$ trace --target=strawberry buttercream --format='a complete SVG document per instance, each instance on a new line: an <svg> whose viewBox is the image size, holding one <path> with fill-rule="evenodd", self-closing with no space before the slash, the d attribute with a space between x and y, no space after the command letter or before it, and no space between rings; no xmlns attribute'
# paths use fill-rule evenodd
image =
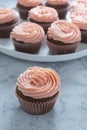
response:
<svg viewBox="0 0 87 130"><path fill-rule="evenodd" d="M48 37L54 39L52 40L60 41L64 43L75 43L80 41L81 39L81 35L80 31L78 27L72 23L62 20L58 20L60 21L54 21L56 22L52 23L50 28L49 28L47 33Z"/></svg>
<svg viewBox="0 0 87 130"><path fill-rule="evenodd" d="M19 90L26 96L33 97L31 98L39 99L53 96L54 95L58 92L59 92L60 88L60 80L58 74L53 70L49 68L36 67L32 67L28 69L25 72L19 76L17 84L18 88L18 90Z"/></svg>
<svg viewBox="0 0 87 130"><path fill-rule="evenodd" d="M11 33L11 37L16 40L19 41L21 41L27 43L35 43L39 42L43 39L45 34L44 35L44 30L43 29L40 25L33 23L29 22L26 22L22 23L14 28L12 32Z"/></svg>

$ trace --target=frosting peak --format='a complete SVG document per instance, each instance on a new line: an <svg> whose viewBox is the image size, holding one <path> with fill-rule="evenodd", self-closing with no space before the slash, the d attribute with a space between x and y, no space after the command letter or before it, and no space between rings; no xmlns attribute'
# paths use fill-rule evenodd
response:
<svg viewBox="0 0 87 130"><path fill-rule="evenodd" d="M53 5L62 5L68 3L68 0L47 0L47 3Z"/></svg>
<svg viewBox="0 0 87 130"><path fill-rule="evenodd" d="M52 22L58 19L58 15L56 10L52 8L43 6L39 6L32 8L29 12L29 18L31 18L36 21L41 22Z"/></svg>
<svg viewBox="0 0 87 130"><path fill-rule="evenodd" d="M10 22L16 18L16 15L15 10L11 9L4 8L0 8L0 24L4 24L5 23Z"/></svg>
<svg viewBox="0 0 87 130"><path fill-rule="evenodd" d="M22 23L14 28L12 32L11 33L11 37L16 40L19 41L21 41L27 43L35 43L39 42L43 39L45 34L43 29L40 25L33 23L29 22L26 22Z"/></svg>
<svg viewBox="0 0 87 130"><path fill-rule="evenodd" d="M41 0L18 0L18 3L24 6L28 7L32 7L40 5L42 2Z"/></svg>
<svg viewBox="0 0 87 130"><path fill-rule="evenodd" d="M64 43L72 43L79 42L81 39L81 35L80 31L78 27L72 23L62 20L58 20L60 21L54 21L56 22L52 23L50 28L49 28L47 33L48 37L54 39L52 40L60 41Z"/></svg>
<svg viewBox="0 0 87 130"><path fill-rule="evenodd" d="M54 95L58 92L59 92L60 86L60 81L59 77L55 71L51 69L47 68L37 67L32 67L28 69L25 72L19 76L17 84L19 90L26 96L32 97L36 99L44 98L53 96Z"/></svg>

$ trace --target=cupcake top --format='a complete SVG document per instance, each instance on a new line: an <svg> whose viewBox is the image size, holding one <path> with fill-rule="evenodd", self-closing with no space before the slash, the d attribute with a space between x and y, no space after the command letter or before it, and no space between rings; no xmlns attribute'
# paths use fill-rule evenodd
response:
<svg viewBox="0 0 87 130"><path fill-rule="evenodd" d="M87 5L87 1L85 0L76 0L77 3L81 3L85 5Z"/></svg>
<svg viewBox="0 0 87 130"><path fill-rule="evenodd" d="M19 76L17 84L18 90L20 90L23 94L23 95L31 97L37 99L45 98L53 96L58 92L59 92L60 86L60 80L58 74L53 70L49 68L35 67L29 67L31 68L27 69L24 73Z"/></svg>
<svg viewBox="0 0 87 130"><path fill-rule="evenodd" d="M87 9L87 1L83 0L76 0L78 1L73 1L71 4L71 9L78 10L76 9L81 10Z"/></svg>
<svg viewBox="0 0 87 130"><path fill-rule="evenodd" d="M30 18L38 22L46 22L44 23L52 22L58 19L58 15L56 10L52 8L43 6L39 6L32 8L29 12L29 18Z"/></svg>
<svg viewBox="0 0 87 130"><path fill-rule="evenodd" d="M24 6L27 7L32 7L40 5L42 2L41 0L18 0L18 2L19 4Z"/></svg>
<svg viewBox="0 0 87 130"><path fill-rule="evenodd" d="M67 1L69 0L47 0L47 3L51 5L63 5L69 2Z"/></svg>
<svg viewBox="0 0 87 130"><path fill-rule="evenodd" d="M62 20L57 20L59 21L56 21L50 25L52 26L48 28L48 30L47 34L48 38L50 38L54 40L63 42L64 43L75 43L80 41L81 39L81 35L80 31L78 27L72 23Z"/></svg>
<svg viewBox="0 0 87 130"><path fill-rule="evenodd" d="M11 37L16 40L19 41L21 41L27 43L35 43L39 42L44 38L45 34L43 29L40 25L33 23L29 22L25 22L20 24L19 25L14 27L11 33Z"/></svg>
<svg viewBox="0 0 87 130"><path fill-rule="evenodd" d="M81 11L87 10L87 1L85 0L75 0L77 1L73 1L71 4L71 10L83 10Z"/></svg>
<svg viewBox="0 0 87 130"><path fill-rule="evenodd" d="M73 23L77 25L80 29L85 30L87 30L87 9L83 8L80 9L82 10L76 9L78 10L72 10L70 16Z"/></svg>
<svg viewBox="0 0 87 130"><path fill-rule="evenodd" d="M0 24L8 23L9 22L13 21L16 17L16 15L15 10L11 9L4 8L0 8Z"/></svg>

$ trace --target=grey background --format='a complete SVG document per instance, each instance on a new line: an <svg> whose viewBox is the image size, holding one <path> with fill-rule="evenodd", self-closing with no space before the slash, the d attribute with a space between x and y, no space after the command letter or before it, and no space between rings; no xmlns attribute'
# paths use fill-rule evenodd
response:
<svg viewBox="0 0 87 130"><path fill-rule="evenodd" d="M0 130L87 130L87 57L85 57L78 59L70 61L65 62L53 63L40 63L34 62L24 61L10 57L0 53ZM54 108L48 113L44 115L38 116L31 115L22 110L16 97L14 91L16 82L19 75L21 73L29 67L31 67L32 66L36 66L49 67L57 71L60 76L61 80L61 90L59 98L56 103ZM2 4L10 7L14 7L15 3L15 0L7 0L9 1L4 0L0 0L0 4Z"/></svg>

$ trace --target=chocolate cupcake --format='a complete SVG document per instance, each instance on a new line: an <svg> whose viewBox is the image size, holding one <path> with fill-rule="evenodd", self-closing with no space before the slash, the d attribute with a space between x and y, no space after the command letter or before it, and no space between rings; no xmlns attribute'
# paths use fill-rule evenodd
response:
<svg viewBox="0 0 87 130"><path fill-rule="evenodd" d="M52 26L48 29L47 36L47 44L49 48L51 54L64 54L71 53L75 51L81 39L81 35L80 31L78 27L72 23L62 20L58 20L60 21L55 21L55 22L50 25Z"/></svg>
<svg viewBox="0 0 87 130"><path fill-rule="evenodd" d="M41 43L43 39L45 34L43 29L40 25L33 23L29 22L26 22L22 23L14 28L11 33L11 35L15 49L18 51L23 52L30 53L34 54L32 53L37 53L41 45Z"/></svg>
<svg viewBox="0 0 87 130"><path fill-rule="evenodd" d="M6 38L10 37L10 33L15 26L19 23L18 19L16 15L16 13L13 9L1 8L0 9L0 38Z"/></svg>
<svg viewBox="0 0 87 130"><path fill-rule="evenodd" d="M79 1L77 4L73 4L72 8L71 9L71 14L70 15L72 22L78 26L81 32L81 42L87 43L87 2L86 0L84 4L84 0L83 3Z"/></svg>
<svg viewBox="0 0 87 130"><path fill-rule="evenodd" d="M43 28L45 32L46 34L49 26L50 28L51 23L57 20L58 20L58 15L56 10L52 8L43 6L38 6L34 8L29 11L28 20L32 22L34 22L38 24L43 27Z"/></svg>
<svg viewBox="0 0 87 130"><path fill-rule="evenodd" d="M42 114L49 112L53 107L59 94L60 86L60 80L58 74L53 70L49 68L36 67L32 67L28 69L25 72L19 76L18 79L16 86L16 95L23 109L27 112L31 114L39 115Z"/></svg>
<svg viewBox="0 0 87 130"><path fill-rule="evenodd" d="M28 11L32 8L38 6L38 5L42 5L42 1L40 0L18 0L17 5L18 10L21 18L23 19L27 19L28 15Z"/></svg>
<svg viewBox="0 0 87 130"><path fill-rule="evenodd" d="M64 19L66 16L66 14L69 9L69 4L68 0L46 0L46 1L45 5L56 9L58 13L60 19Z"/></svg>

